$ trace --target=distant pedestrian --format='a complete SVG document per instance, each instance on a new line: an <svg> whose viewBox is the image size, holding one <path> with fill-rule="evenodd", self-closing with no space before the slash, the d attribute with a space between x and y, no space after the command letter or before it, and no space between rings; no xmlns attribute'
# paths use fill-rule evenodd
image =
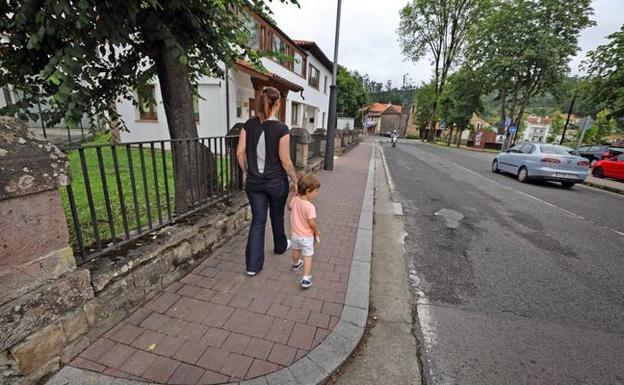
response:
<svg viewBox="0 0 624 385"><path fill-rule="evenodd" d="M252 212L252 221L250 226L246 250L246 267L247 275L254 276L263 269L265 242L265 230L267 218L267 212L270 212L275 253L282 254L289 248L290 244L285 232L284 221L284 213L289 191L288 177L293 184L296 192L297 178L295 169L290 158L290 139L288 126L273 117L281 106L279 91L272 87L266 87L262 92L259 98L257 108L257 116L248 120L241 131L237 151L237 160L244 174L245 188L250 204Z"/></svg>
<svg viewBox="0 0 624 385"><path fill-rule="evenodd" d="M293 251L292 256L292 271L299 271L303 265L304 270L301 282L301 287L306 289L312 286L312 277L311 275L314 252L314 246L320 246L320 234L317 223L316 207L312 203L318 194L321 186L318 180L313 175L307 174L300 177L298 183L298 194L292 198L289 204L289 209L291 212L291 238Z"/></svg>

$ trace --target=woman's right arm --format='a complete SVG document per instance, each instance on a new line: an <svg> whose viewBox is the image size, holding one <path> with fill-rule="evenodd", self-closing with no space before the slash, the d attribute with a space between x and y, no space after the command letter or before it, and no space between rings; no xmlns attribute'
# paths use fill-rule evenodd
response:
<svg viewBox="0 0 624 385"><path fill-rule="evenodd" d="M279 144L279 155L281 163L283 168L286 172L290 180L294 185L294 190L297 194L297 185L298 181L295 169L292 163L290 155L290 135L286 134L280 139Z"/></svg>
<svg viewBox="0 0 624 385"><path fill-rule="evenodd" d="M240 132L238 144L236 152L237 161L243 173L247 173L246 152L246 132L243 127Z"/></svg>

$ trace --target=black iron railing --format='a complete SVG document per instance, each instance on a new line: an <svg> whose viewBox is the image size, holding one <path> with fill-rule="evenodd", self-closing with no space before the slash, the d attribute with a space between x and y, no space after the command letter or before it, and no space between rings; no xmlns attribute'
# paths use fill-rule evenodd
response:
<svg viewBox="0 0 624 385"><path fill-rule="evenodd" d="M239 136L151 141L116 144L104 144L77 146L64 148L70 162L72 181L63 192L62 196L67 216L72 221L69 225L71 242L75 250L77 263L83 263L104 253L120 247L174 222L242 189L241 173L237 165L235 152Z"/></svg>

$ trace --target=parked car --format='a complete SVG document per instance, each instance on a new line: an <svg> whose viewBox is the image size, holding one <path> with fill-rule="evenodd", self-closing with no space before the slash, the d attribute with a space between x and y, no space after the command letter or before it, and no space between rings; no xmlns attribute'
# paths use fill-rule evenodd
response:
<svg viewBox="0 0 624 385"><path fill-rule="evenodd" d="M584 181L588 175L589 161L579 155L571 148L559 145L536 143L524 143L518 144L507 150L498 154L492 164L492 171L510 173L516 176L520 182L527 182L534 179L538 180L559 181L563 187L570 188L576 184Z"/></svg>
<svg viewBox="0 0 624 385"><path fill-rule="evenodd" d="M589 160L591 164L597 161L605 159L609 159L614 157L624 152L624 148L615 146L603 145L595 145L593 146L587 146L579 147L578 151L581 156Z"/></svg>
<svg viewBox="0 0 624 385"><path fill-rule="evenodd" d="M624 153L613 158L605 160L597 161L592 167L591 171L593 176L599 178L604 178L604 177L624 180Z"/></svg>

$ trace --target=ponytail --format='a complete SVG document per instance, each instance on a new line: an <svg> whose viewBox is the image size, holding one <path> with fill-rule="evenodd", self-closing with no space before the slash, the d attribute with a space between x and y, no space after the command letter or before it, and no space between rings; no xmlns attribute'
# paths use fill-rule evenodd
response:
<svg viewBox="0 0 624 385"><path fill-rule="evenodd" d="M279 92L276 88L271 87L267 87L263 89L263 90L258 101L257 106L257 112L261 122L263 123L266 122L274 111L275 107L281 96Z"/></svg>

